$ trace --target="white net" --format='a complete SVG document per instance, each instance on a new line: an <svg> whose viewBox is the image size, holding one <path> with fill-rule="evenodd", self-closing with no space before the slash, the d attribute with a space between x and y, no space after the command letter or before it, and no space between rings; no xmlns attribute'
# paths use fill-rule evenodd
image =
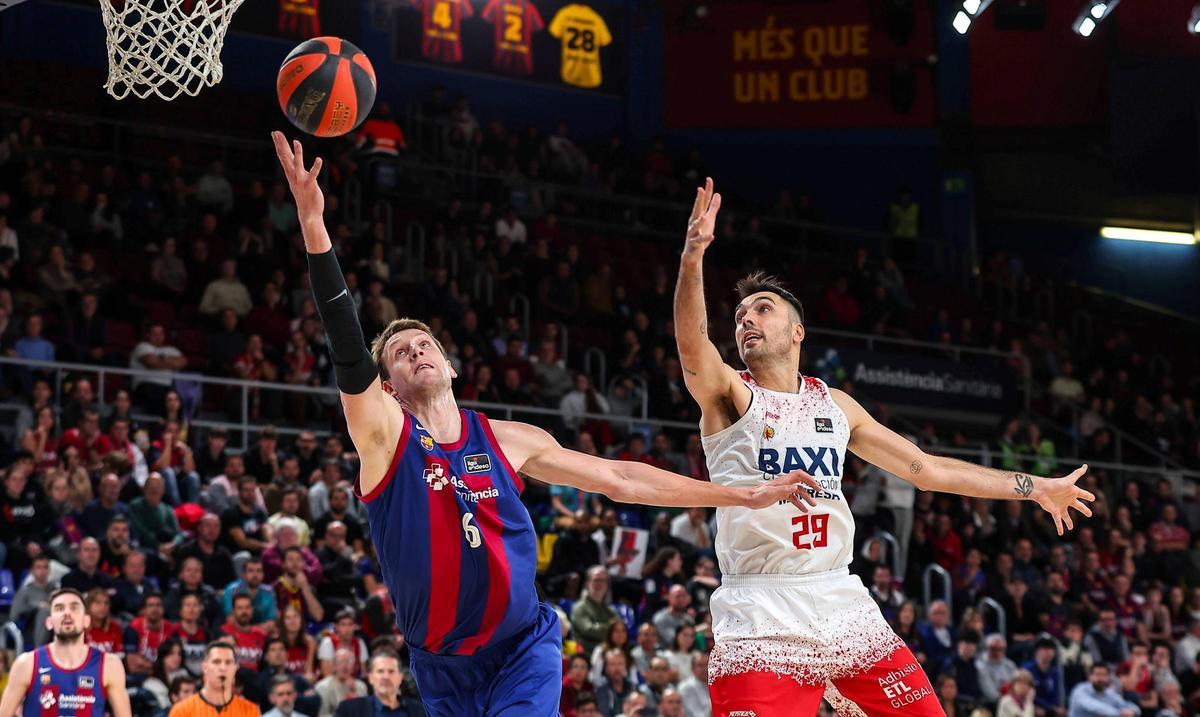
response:
<svg viewBox="0 0 1200 717"><path fill-rule="evenodd" d="M223 71L220 55L229 21L243 0L100 0L107 36L109 76L104 88L116 99L122 99L131 94L144 100L152 94L169 101L184 93L194 96L206 86L210 87L222 81Z"/></svg>

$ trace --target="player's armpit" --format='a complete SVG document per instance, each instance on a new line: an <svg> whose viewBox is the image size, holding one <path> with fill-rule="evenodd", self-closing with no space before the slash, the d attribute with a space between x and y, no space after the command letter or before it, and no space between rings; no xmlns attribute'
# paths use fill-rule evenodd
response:
<svg viewBox="0 0 1200 717"><path fill-rule="evenodd" d="M377 384L362 394L354 395L341 394L342 405L345 412L348 432L360 459L361 467L358 485L362 495L367 495L383 480L398 447L399 439L404 430L405 414L397 401Z"/></svg>

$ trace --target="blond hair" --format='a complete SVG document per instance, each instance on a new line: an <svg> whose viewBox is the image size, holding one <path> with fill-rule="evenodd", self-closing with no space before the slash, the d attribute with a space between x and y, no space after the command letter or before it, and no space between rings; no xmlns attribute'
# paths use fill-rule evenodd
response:
<svg viewBox="0 0 1200 717"><path fill-rule="evenodd" d="M373 341L371 347L371 354L379 372L381 380L389 380L387 364L384 355L385 346L392 337L405 330L414 329L422 331L429 335L441 353L445 358L446 352L438 338L432 334L431 328L425 323L419 320L405 317L393 320Z"/></svg>

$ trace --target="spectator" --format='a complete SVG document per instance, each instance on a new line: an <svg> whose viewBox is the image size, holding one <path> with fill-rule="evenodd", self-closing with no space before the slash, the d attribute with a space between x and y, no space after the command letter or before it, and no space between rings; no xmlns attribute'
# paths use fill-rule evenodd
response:
<svg viewBox="0 0 1200 717"><path fill-rule="evenodd" d="M1006 656L1007 645L1004 636L994 632L984 639L985 651L976 659L976 664L983 701L989 705L997 702L1017 673L1018 668L1015 663Z"/></svg>
<svg viewBox="0 0 1200 717"><path fill-rule="evenodd" d="M905 595L895 587L891 568L885 564L876 565L873 576L873 582L870 592L872 598L880 608L885 620L893 621L897 614L899 609L905 602Z"/></svg>
<svg viewBox="0 0 1200 717"><path fill-rule="evenodd" d="M1021 670L1030 674L1034 707L1037 717L1061 717L1065 711L1059 704L1060 696L1065 694L1062 670L1055 662L1057 647L1052 640L1041 638L1034 644L1033 659L1025 664Z"/></svg>
<svg viewBox="0 0 1200 717"><path fill-rule="evenodd" d="M1105 662L1098 662L1090 669L1088 681L1079 684L1071 691L1068 710L1068 717L1140 717L1141 709L1138 705L1123 698L1111 682L1111 670Z"/></svg>
<svg viewBox="0 0 1200 717"><path fill-rule="evenodd" d="M157 659L159 650L175 631L175 626L164 619L162 594L151 591L145 597L140 617L133 619L123 633L124 651L127 671L132 675L151 676Z"/></svg>
<svg viewBox="0 0 1200 717"><path fill-rule="evenodd" d="M233 188L229 181L224 175L224 163L220 160L214 160L210 163L208 171L200 176L195 184L194 193L195 200L201 209L217 211L221 215L227 215L234 207L234 193Z"/></svg>
<svg viewBox="0 0 1200 717"><path fill-rule="evenodd" d="M928 622L922 622L918 628L921 644L921 650L926 656L926 664L936 671L950 658L955 639L955 632L950 623L950 616L949 609L944 601L938 600L929 605ZM957 684L954 689L957 696Z"/></svg>
<svg viewBox="0 0 1200 717"><path fill-rule="evenodd" d="M366 685L355 677L356 657L347 649L338 649L332 659L333 667L331 673L316 684L315 689L321 700L320 709L317 717L333 717L340 703L368 695Z"/></svg>
<svg viewBox="0 0 1200 717"><path fill-rule="evenodd" d="M134 537L138 544L148 549L154 549L168 558L183 540L175 513L161 501L165 492L165 485L162 474L155 472L148 475L142 494L130 503L130 512Z"/></svg>
<svg viewBox="0 0 1200 717"><path fill-rule="evenodd" d="M146 596L152 593L158 593L158 584L156 578L146 576L146 554L132 549L124 557L121 571L114 584L113 607L118 614L131 616L140 613Z"/></svg>
<svg viewBox="0 0 1200 717"><path fill-rule="evenodd" d="M280 610L287 606L301 609L307 621L320 623L324 616L324 610L305 572L305 560L300 548L294 545L282 550L283 558L282 573L274 583L273 588Z"/></svg>
<svg viewBox="0 0 1200 717"><path fill-rule="evenodd" d="M600 548L592 538L592 521L586 510L575 510L572 516L571 530L563 532L555 543L550 564L546 570L548 582L555 586L560 586L570 576L574 576L578 579L578 567L586 565L598 565L600 561ZM554 491L554 485L551 489L552 505L556 502L565 509L562 498L565 497L577 504L578 498L563 491Z"/></svg>
<svg viewBox="0 0 1200 717"><path fill-rule="evenodd" d="M209 316L214 316L226 309L232 309L240 319L246 317L253 307L253 302L248 290L238 277L236 260L226 259L220 264L220 275L206 286L198 309L200 313Z"/></svg>
<svg viewBox="0 0 1200 717"><path fill-rule="evenodd" d="M602 676L605 661L604 656L609 650L616 649L624 652L630 657L629 664L632 664L628 627L621 618L610 621L604 642L594 648L591 654L589 679L593 685L598 684ZM637 681L636 669L630 675Z"/></svg>
<svg viewBox="0 0 1200 717"><path fill-rule="evenodd" d="M199 592L185 593L178 601L178 611L179 619L176 625L176 636L183 647L184 664L188 671L194 674L200 673L205 648L210 638L210 632L205 623L205 602Z"/></svg>
<svg viewBox="0 0 1200 717"><path fill-rule="evenodd" d="M685 679L681 679L678 690L682 698L684 711L687 717L703 717L712 713L711 702L708 686L708 667L709 657L707 653L701 652L692 652L691 657L690 672Z"/></svg>
<svg viewBox="0 0 1200 717"><path fill-rule="evenodd" d="M144 406L162 406L165 395L172 385L173 380L170 372L183 370L187 365L187 360L179 349L166 343L165 327L161 324L153 323L148 327L143 341L136 345L130 357L129 368L140 372L133 377L134 396Z"/></svg>
<svg viewBox="0 0 1200 717"><path fill-rule="evenodd" d="M317 647L316 640L307 633L301 612L293 607L289 606L282 609L277 619L276 632L285 646L288 672L294 675L303 676L306 681L312 682L316 681L315 658Z"/></svg>
<svg viewBox="0 0 1200 717"><path fill-rule="evenodd" d="M292 678L285 674L275 674L272 679L268 695L272 709L264 713L262 717L309 717L303 713L295 711L295 704L298 693L297 689Z"/></svg>
<svg viewBox="0 0 1200 717"><path fill-rule="evenodd" d="M213 513L205 513L196 526L196 537L193 541L183 544L177 552L176 559L186 565L187 558L194 558L201 564L204 583L214 590L222 590L236 578L232 556L228 549L218 543L221 533L221 520Z"/></svg>
<svg viewBox="0 0 1200 717"><path fill-rule="evenodd" d="M150 272L150 279L165 300L172 301L178 301L182 299L188 287L188 272L186 264L178 255L178 243L174 237L168 237L163 240L159 253L151 263Z"/></svg>
<svg viewBox="0 0 1200 717"><path fill-rule="evenodd" d="M688 508L688 509L671 520L670 535L687 543L694 548L701 551L711 551L713 546L711 529L707 520L707 508L698 507Z"/></svg>
<svg viewBox="0 0 1200 717"><path fill-rule="evenodd" d="M696 646L696 627L684 624L680 626L676 631L669 649L664 654L670 665L672 674L671 681L676 683L690 673L691 667L691 659Z"/></svg>
<svg viewBox="0 0 1200 717"><path fill-rule="evenodd" d="M646 674L646 681L638 690L646 699L645 709L656 710L663 699L664 693L670 683L671 673L670 663L665 657L659 656L650 660L649 670Z"/></svg>
<svg viewBox="0 0 1200 717"><path fill-rule="evenodd" d="M609 412L608 400L592 387L590 378L584 373L580 372L575 375L574 388L563 397L558 406L563 415L563 422L571 431L578 431L589 419L583 417L583 413L604 414Z"/></svg>
<svg viewBox="0 0 1200 717"><path fill-rule="evenodd" d="M232 637L235 645L235 658L239 668L255 671L259 668L267 636L265 630L253 622L255 609L252 594L239 593L232 597L232 605L227 622L221 626L221 633ZM274 627L268 622L269 627Z"/></svg>
<svg viewBox="0 0 1200 717"><path fill-rule="evenodd" d="M252 613L250 621L267 633L273 629L271 623L276 619L277 603L271 586L264 584L264 572L262 559L251 557L242 564L242 578L227 585L224 589L222 600L223 614L227 616L232 614L234 599L239 595L246 595L251 599Z"/></svg>
<svg viewBox="0 0 1200 717"><path fill-rule="evenodd" d="M41 314L33 313L28 316L25 323L25 334L13 344L13 351L16 357L28 361L54 361L56 356L55 346L42 336L44 328L44 322ZM23 391L28 392L32 385L33 374L27 369L20 369L14 373L17 377Z"/></svg>
<svg viewBox="0 0 1200 717"><path fill-rule="evenodd" d="M335 668L335 655L346 650L353 657L353 674L359 674L369 655L365 641L355 635L357 615L353 609L345 609L336 616L333 630L319 642L316 655L321 674L327 676L334 674Z"/></svg>
<svg viewBox="0 0 1200 717"><path fill-rule="evenodd" d="M149 678L143 683L142 688L151 694L157 701L159 708L164 709L170 707L169 686L175 679L189 676L188 672L183 663L183 653L181 645L177 639L171 638L164 642L160 648Z"/></svg>
<svg viewBox="0 0 1200 717"><path fill-rule="evenodd" d="M687 626L695 627L695 619L689 610L691 597L684 585L676 584L669 589L668 596L668 605L653 615L653 622L659 633L659 648L666 648L674 644L675 634L681 627Z"/></svg>
<svg viewBox="0 0 1200 717"><path fill-rule="evenodd" d="M594 688L589 679L589 663L586 656L579 654L571 656L569 669L562 681L562 689L560 701L560 714L564 717L577 717L577 706L579 699L585 695L594 695Z"/></svg>
<svg viewBox="0 0 1200 717"><path fill-rule="evenodd" d="M267 524L278 542L280 528L286 525L295 535L296 544L306 548L311 544L311 531L307 522L298 515L302 504L300 491L294 487L283 492L278 512L268 518ZM281 555L276 550L272 559L268 561L268 580L278 576L277 569L280 564Z"/></svg>
<svg viewBox="0 0 1200 717"><path fill-rule="evenodd" d="M1034 717L1036 694L1032 675L1027 670L1018 670L1013 677L1011 688L1000 699L996 715L998 717Z"/></svg>
<svg viewBox="0 0 1200 717"><path fill-rule="evenodd" d="M637 634L637 644L630 653L633 659L632 667L640 674L644 674L648 671L651 660L663 654L659 647L661 643L659 629L651 622L645 622L638 627Z"/></svg>
<svg viewBox="0 0 1200 717"><path fill-rule="evenodd" d="M1126 660L1129 654L1128 644L1124 635L1119 631L1115 611L1110 608L1100 610L1099 618L1097 622L1088 633L1084 643L1092 658L1095 663L1103 663L1109 666L1110 670Z"/></svg>
<svg viewBox="0 0 1200 717"><path fill-rule="evenodd" d="M585 590L572 609L570 622L576 638L580 642L586 653L590 654L604 639L610 622L620 616L612 609L610 597L610 579L604 566L596 565L588 570Z"/></svg>
<svg viewBox="0 0 1200 717"><path fill-rule="evenodd" d="M32 559L30 571L31 579L18 589L12 603L8 616L19 625L25 625L25 638L34 644L40 645L45 643L46 631L44 626L45 618L49 616L48 608L50 593L56 589L56 584L51 581L49 557L43 554Z"/></svg>
<svg viewBox="0 0 1200 717"><path fill-rule="evenodd" d="M267 515L262 505L261 494L254 476L242 475L237 480L237 502L221 514L222 533L225 545L232 551L258 555L269 546L270 529L267 523Z"/></svg>
<svg viewBox="0 0 1200 717"><path fill-rule="evenodd" d="M976 662L979 639L978 634L965 628L958 636L956 653L943 664L940 673L954 678L959 700L976 705L984 702L979 669Z"/></svg>
<svg viewBox="0 0 1200 717"><path fill-rule="evenodd" d="M10 466L4 478L4 490L0 495L0 512L6 517L0 524L0 565L6 565L12 569L23 570L30 560L43 552L43 547L51 536L53 522L49 520L48 510L37 489L30 483L29 478L33 468L33 460L26 455Z"/></svg>
<svg viewBox="0 0 1200 717"><path fill-rule="evenodd" d="M124 656L124 627L116 620L112 619L110 612L110 597L103 588L96 588L86 593L85 606L91 623L84 634L84 640L90 647L104 653L111 653Z"/></svg>
<svg viewBox="0 0 1200 717"><path fill-rule="evenodd" d="M605 662L603 679L596 688L596 700L600 714L606 717L613 717L621 714L622 706L626 699L637 691L635 683L629 676L629 667L628 656L619 649L614 649L605 654L604 658Z"/></svg>

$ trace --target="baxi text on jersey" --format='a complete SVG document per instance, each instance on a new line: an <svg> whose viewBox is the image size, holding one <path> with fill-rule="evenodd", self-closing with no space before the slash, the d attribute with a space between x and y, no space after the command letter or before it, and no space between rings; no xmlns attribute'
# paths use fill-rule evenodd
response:
<svg viewBox="0 0 1200 717"><path fill-rule="evenodd" d="M801 470L814 477L823 476L831 477L840 476L840 458L837 449L827 447L807 448L788 447L783 450L782 461L780 450L772 448L760 448L758 458L758 467L760 471L773 475Z"/></svg>

